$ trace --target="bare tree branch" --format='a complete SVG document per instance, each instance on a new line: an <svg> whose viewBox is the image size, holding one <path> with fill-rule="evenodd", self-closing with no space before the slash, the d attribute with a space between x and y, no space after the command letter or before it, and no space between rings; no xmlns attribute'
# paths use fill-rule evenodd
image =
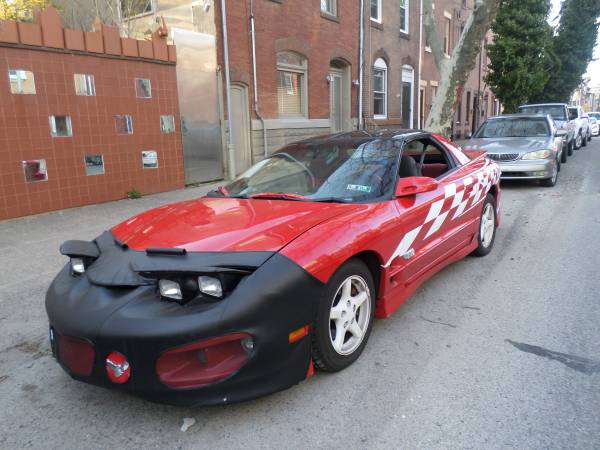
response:
<svg viewBox="0 0 600 450"><path fill-rule="evenodd" d="M428 45L432 52L438 70L441 71L441 68L446 61L445 55L443 50L442 45L436 25L433 9L433 0L423 0L423 22L427 38Z"/></svg>

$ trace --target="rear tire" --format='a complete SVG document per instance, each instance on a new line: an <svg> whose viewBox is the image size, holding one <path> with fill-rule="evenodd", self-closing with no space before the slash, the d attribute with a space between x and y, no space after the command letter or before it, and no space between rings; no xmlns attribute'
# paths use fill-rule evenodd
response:
<svg viewBox="0 0 600 450"><path fill-rule="evenodd" d="M481 213L478 231L478 246L472 253L472 255L479 257L485 256L491 252L494 244L496 232L496 203L492 194L488 194L484 201Z"/></svg>
<svg viewBox="0 0 600 450"><path fill-rule="evenodd" d="M360 259L350 259L338 269L326 285L324 298L320 302L315 322L313 326L311 353L314 364L318 369L329 372L337 372L347 367L357 360L365 347L371 331L374 317L376 293L372 276L367 266Z"/></svg>
<svg viewBox="0 0 600 450"><path fill-rule="evenodd" d="M582 142L583 140L581 131L580 130L575 139L575 146L574 148L575 150L579 150L582 146Z"/></svg>

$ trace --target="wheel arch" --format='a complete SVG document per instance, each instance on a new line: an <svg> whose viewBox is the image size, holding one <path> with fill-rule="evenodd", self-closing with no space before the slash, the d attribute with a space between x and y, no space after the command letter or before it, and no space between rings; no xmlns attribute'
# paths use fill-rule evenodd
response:
<svg viewBox="0 0 600 450"><path fill-rule="evenodd" d="M379 254L372 250L366 250L355 254L351 256L348 260L353 259L357 259L361 261L366 265L370 272L373 278L374 285L376 293L376 303L380 296L381 290L382 270L382 266L383 262Z"/></svg>

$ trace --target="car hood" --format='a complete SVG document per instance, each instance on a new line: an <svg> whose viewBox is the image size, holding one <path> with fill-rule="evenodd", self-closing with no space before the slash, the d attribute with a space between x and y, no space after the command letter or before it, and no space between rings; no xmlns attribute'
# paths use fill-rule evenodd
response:
<svg viewBox="0 0 600 450"><path fill-rule="evenodd" d="M205 198L168 205L150 210L121 223L111 230L114 236L130 248L137 250L160 247L177 247L196 252L235 251L277 251L303 233L316 225L362 206L357 204L318 203L314 202L254 199Z"/></svg>
<svg viewBox="0 0 600 450"><path fill-rule="evenodd" d="M489 153L524 153L538 150L542 150L551 148L554 140L550 137L529 137L525 138L521 137L509 138L477 138L469 140L464 146L465 149L474 149L487 151Z"/></svg>

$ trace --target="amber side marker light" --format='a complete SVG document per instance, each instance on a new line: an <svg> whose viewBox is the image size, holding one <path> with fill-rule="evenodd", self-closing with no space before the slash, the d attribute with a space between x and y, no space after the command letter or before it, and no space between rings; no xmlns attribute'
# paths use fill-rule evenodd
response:
<svg viewBox="0 0 600 450"><path fill-rule="evenodd" d="M310 331L310 325L306 325L293 331L289 333L289 342L290 344L298 341L308 335Z"/></svg>

